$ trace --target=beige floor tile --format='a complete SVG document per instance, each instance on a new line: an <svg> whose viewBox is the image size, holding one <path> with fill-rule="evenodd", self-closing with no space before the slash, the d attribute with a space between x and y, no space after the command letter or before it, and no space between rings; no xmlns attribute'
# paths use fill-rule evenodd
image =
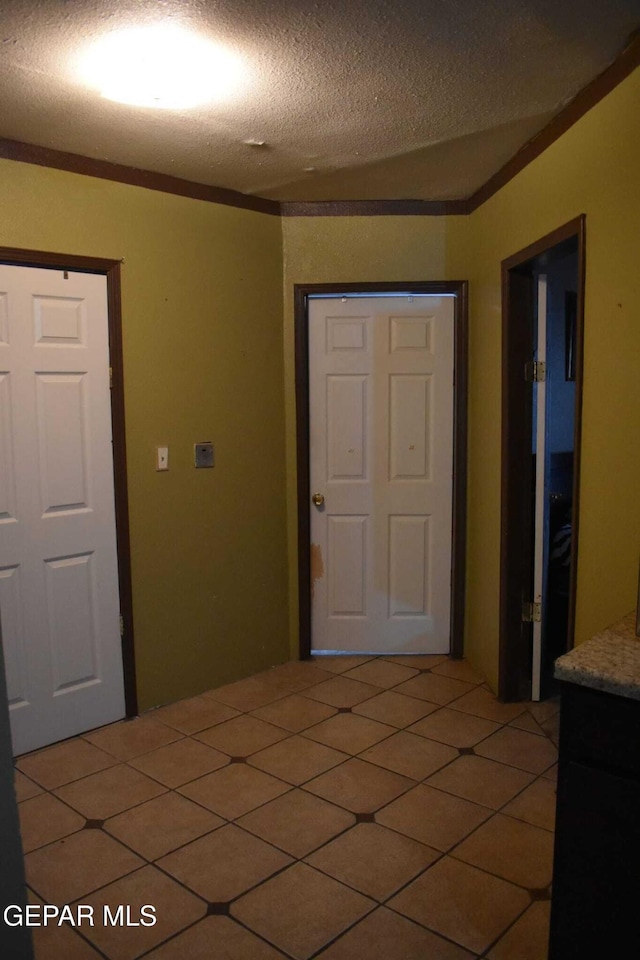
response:
<svg viewBox="0 0 640 960"><path fill-rule="evenodd" d="M341 674L362 664L373 658L366 656L338 655L328 655L326 656L314 656L313 661L317 666L334 674Z"/></svg>
<svg viewBox="0 0 640 960"><path fill-rule="evenodd" d="M252 676L245 679L205 692L203 696L209 697L241 711L251 711L283 697L287 693L272 683Z"/></svg>
<svg viewBox="0 0 640 960"><path fill-rule="evenodd" d="M290 789L290 785L244 763L234 764L180 787L178 792L228 820L237 818L280 795Z"/></svg>
<svg viewBox="0 0 640 960"><path fill-rule="evenodd" d="M548 739L523 731L506 726L476 746L475 750L477 754L527 771L536 774L540 774L551 766L557 759L558 753L556 748Z"/></svg>
<svg viewBox="0 0 640 960"><path fill-rule="evenodd" d="M386 689L393 687L417 675L418 671L407 664L402 665L381 659L372 659L366 663L354 668L342 675L344 676Z"/></svg>
<svg viewBox="0 0 640 960"><path fill-rule="evenodd" d="M120 760L124 761L151 751L161 746L180 739L182 735L177 731L147 716L143 716L131 720L121 721L83 735L86 740Z"/></svg>
<svg viewBox="0 0 640 960"><path fill-rule="evenodd" d="M33 798L43 793L43 789L37 784L22 773L17 768L14 772L14 783L17 802L21 802Z"/></svg>
<svg viewBox="0 0 640 960"><path fill-rule="evenodd" d="M507 723L523 713L527 706L523 703L501 703L490 690L483 686L473 689L452 704L452 708L457 710L500 723Z"/></svg>
<svg viewBox="0 0 640 960"><path fill-rule="evenodd" d="M379 907L342 936L321 954L321 960L472 960L473 955L456 945L419 926L408 919L383 907Z"/></svg>
<svg viewBox="0 0 640 960"><path fill-rule="evenodd" d="M502 879L494 877L466 864L444 857L390 901L390 907L476 953L482 953L526 908L530 902L528 893Z"/></svg>
<svg viewBox="0 0 640 960"><path fill-rule="evenodd" d="M63 786L54 791L57 796L88 819L104 820L166 791L166 788L125 764L122 764L99 772L83 779Z"/></svg>
<svg viewBox="0 0 640 960"><path fill-rule="evenodd" d="M533 775L521 770L481 757L466 755L460 757L445 768L435 773L428 781L429 785L480 804L496 809L501 807L534 780Z"/></svg>
<svg viewBox="0 0 640 960"><path fill-rule="evenodd" d="M347 754L340 752L329 747L300 736L295 735L252 756L249 760L249 764L292 784L298 786L339 764L347 758Z"/></svg>
<svg viewBox="0 0 640 960"><path fill-rule="evenodd" d="M191 924L204 915L206 908L204 903L153 866L147 866L115 882L93 894L84 901L94 907L94 917L104 918L104 906L108 905L113 916L121 904L129 907L132 921L139 921L141 906L148 905L155 907L156 924L152 926L114 926L97 923L86 931L87 937L111 960L133 960L167 938Z"/></svg>
<svg viewBox="0 0 640 960"><path fill-rule="evenodd" d="M100 830L86 829L26 855L25 864L27 883L45 902L59 905L70 902L142 866L142 860L113 839Z"/></svg>
<svg viewBox="0 0 640 960"><path fill-rule="evenodd" d="M541 722L541 727L546 736L549 737L556 746L558 745L560 730L560 713L553 716Z"/></svg>
<svg viewBox="0 0 640 960"><path fill-rule="evenodd" d="M484 679L478 672L474 670L466 660L447 660L433 667L433 674L438 675L445 676L456 679L475 685L479 685L483 683Z"/></svg>
<svg viewBox="0 0 640 960"><path fill-rule="evenodd" d="M442 708L433 713L414 724L409 728L410 732L459 748L472 747L499 729L497 723L446 708Z"/></svg>
<svg viewBox="0 0 640 960"><path fill-rule="evenodd" d="M542 775L543 778L552 780L554 783L557 782L558 770L558 765L556 762L553 766L543 772Z"/></svg>
<svg viewBox="0 0 640 960"><path fill-rule="evenodd" d="M497 813L457 847L452 855L457 858L528 889L544 889L552 882L553 834L536 826Z"/></svg>
<svg viewBox="0 0 640 960"><path fill-rule="evenodd" d="M527 709L536 720L541 724L545 721L558 714L560 710L560 700L558 696L544 701L526 703Z"/></svg>
<svg viewBox="0 0 640 960"><path fill-rule="evenodd" d="M441 851L447 851L475 829L491 815L491 811L485 807L435 789L426 785L419 785L376 813L376 822L380 823Z"/></svg>
<svg viewBox="0 0 640 960"><path fill-rule="evenodd" d="M297 692L322 681L329 679L333 676L332 672L322 669L321 666L309 661L293 661L274 667L256 676L261 679L271 683L285 691L292 693Z"/></svg>
<svg viewBox="0 0 640 960"><path fill-rule="evenodd" d="M240 819L238 825L297 858L301 858L356 823L354 815L303 790L295 789L253 811Z"/></svg>
<svg viewBox="0 0 640 960"><path fill-rule="evenodd" d="M441 663L449 660L448 655L430 655L408 654L406 655L388 655L383 657L384 660L417 669L422 670L430 670Z"/></svg>
<svg viewBox="0 0 640 960"><path fill-rule="evenodd" d="M285 960L285 955L269 945L228 917L224 916L208 916L192 927L145 956L145 960L217 960L255 960ZM211 952L215 944L215 955Z"/></svg>
<svg viewBox="0 0 640 960"><path fill-rule="evenodd" d="M231 914L243 923L297 960L305 960L375 906L372 901L304 864L298 863L248 894L232 905ZM284 903L288 909L281 909Z"/></svg>
<svg viewBox="0 0 640 960"><path fill-rule="evenodd" d="M360 823L306 858L307 863L375 900L384 900L433 863L440 855L438 851L385 828L375 823Z"/></svg>
<svg viewBox="0 0 640 960"><path fill-rule="evenodd" d="M550 903L539 901L533 903L527 910L487 954L488 960L547 960L548 952Z"/></svg>
<svg viewBox="0 0 640 960"><path fill-rule="evenodd" d="M385 691L377 696L354 707L351 712L400 728L404 728L438 709L437 705L426 701L411 697L391 691Z"/></svg>
<svg viewBox="0 0 640 960"><path fill-rule="evenodd" d="M54 745L36 753L32 753L19 758L16 765L20 771L46 789L50 790L112 766L117 762L113 757L81 739L73 739Z"/></svg>
<svg viewBox="0 0 640 960"><path fill-rule="evenodd" d="M229 764L228 756L198 741L189 738L165 746L128 762L130 765L170 788L174 788Z"/></svg>
<svg viewBox="0 0 640 960"><path fill-rule="evenodd" d="M231 707L204 696L200 696L183 700L153 711L152 718L158 720L186 735L190 735L217 724L233 718L238 715L238 711Z"/></svg>
<svg viewBox="0 0 640 960"><path fill-rule="evenodd" d="M338 708L350 708L378 694L381 688L342 676L337 676L305 690L303 695Z"/></svg>
<svg viewBox="0 0 640 960"><path fill-rule="evenodd" d="M539 778L517 796L502 809L503 813L545 829L553 831L555 827L556 797L556 785L551 779Z"/></svg>
<svg viewBox="0 0 640 960"><path fill-rule="evenodd" d="M526 711L510 722L509 726L521 730L541 736L545 736L544 731L532 715L527 711Z"/></svg>
<svg viewBox="0 0 640 960"><path fill-rule="evenodd" d="M341 713L330 718L305 731L305 737L350 754L356 754L389 736L395 732L395 727L380 723L371 719L350 713Z"/></svg>
<svg viewBox="0 0 640 960"><path fill-rule="evenodd" d="M101 955L74 930L70 926L65 924L60 927L47 925L46 927L36 927L32 928L34 954L35 960L86 960L100 960Z"/></svg>
<svg viewBox="0 0 640 960"><path fill-rule="evenodd" d="M213 747L231 757L246 757L288 736L288 733L281 728L252 716L241 716L198 733L195 738Z"/></svg>
<svg viewBox="0 0 640 960"><path fill-rule="evenodd" d="M151 800L106 821L103 829L148 860L154 860L187 843L223 825L225 821L184 797L172 792Z"/></svg>
<svg viewBox="0 0 640 960"><path fill-rule="evenodd" d="M284 867L291 862L291 858L231 823L158 860L158 865L207 901L214 903L227 903Z"/></svg>
<svg viewBox="0 0 640 960"><path fill-rule="evenodd" d="M362 759L416 780L423 780L458 756L458 751L450 746L430 740L405 731L400 731L361 754Z"/></svg>
<svg viewBox="0 0 640 960"><path fill-rule="evenodd" d="M333 716L337 713L337 708L294 694L253 711L252 715L271 724L281 727L292 733L298 733L307 728Z"/></svg>
<svg viewBox="0 0 640 960"><path fill-rule="evenodd" d="M446 705L473 689L472 685L459 680L430 673L423 673L407 681L396 688L396 692L401 693L441 705Z"/></svg>
<svg viewBox="0 0 640 960"><path fill-rule="evenodd" d="M414 785L413 781L367 762L353 758L306 784L304 789L312 793L355 813L372 813L398 796Z"/></svg>
<svg viewBox="0 0 640 960"><path fill-rule="evenodd" d="M23 852L27 853L37 848L73 833L83 828L85 824L85 818L80 815L52 795L44 793L20 804L19 809L20 824Z"/></svg>

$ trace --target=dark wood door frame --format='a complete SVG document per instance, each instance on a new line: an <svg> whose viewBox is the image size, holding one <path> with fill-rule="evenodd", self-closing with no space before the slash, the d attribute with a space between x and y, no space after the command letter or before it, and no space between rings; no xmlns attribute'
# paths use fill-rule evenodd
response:
<svg viewBox="0 0 640 960"><path fill-rule="evenodd" d="M122 621L122 642L125 706L127 718L137 715L137 694L135 669L133 619L126 454L122 331L120 261L48 252L0 247L0 262L4 264L81 272L105 275L107 284L109 352L111 372L111 414L112 418L115 507L120 605Z"/></svg>
<svg viewBox="0 0 640 960"><path fill-rule="evenodd" d="M451 657L460 660L463 655L465 599L467 443L468 345L468 285L466 281L386 283L376 282L294 285L297 457L298 530L298 568L300 659L311 656L311 591L309 437L309 366L308 299L311 294L411 294L454 295L454 410L453 497L451 607Z"/></svg>
<svg viewBox="0 0 640 960"><path fill-rule="evenodd" d="M523 588L530 575L533 546L531 530L531 384L525 384L524 365L532 356L533 328L533 286L531 282L531 262L553 248L577 239L578 260L577 311L575 346L575 396L572 535L568 638L572 642L575 625L579 507L582 395L583 385L584 298L586 254L586 217L582 214L502 262L502 434L499 677L499 698L507 702L528 698L526 679L532 631L531 624L522 624L522 602L533 598L523 596Z"/></svg>

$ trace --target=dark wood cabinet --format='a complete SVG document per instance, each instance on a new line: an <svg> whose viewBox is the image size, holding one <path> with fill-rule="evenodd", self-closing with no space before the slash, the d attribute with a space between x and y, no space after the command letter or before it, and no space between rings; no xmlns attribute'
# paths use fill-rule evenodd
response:
<svg viewBox="0 0 640 960"><path fill-rule="evenodd" d="M600 960L637 955L638 949L640 906L640 701L564 682L561 686L561 709L556 831L553 880L549 960Z"/></svg>

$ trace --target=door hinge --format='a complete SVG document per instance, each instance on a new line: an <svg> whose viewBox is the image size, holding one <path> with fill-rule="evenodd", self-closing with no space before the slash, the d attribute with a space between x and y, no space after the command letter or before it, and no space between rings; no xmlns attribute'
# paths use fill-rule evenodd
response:
<svg viewBox="0 0 640 960"><path fill-rule="evenodd" d="M123 637L125 632L124 619L122 615L120 615L119 620L120 632L120 636Z"/></svg>
<svg viewBox="0 0 640 960"><path fill-rule="evenodd" d="M546 362L533 360L527 362L525 365L525 380L528 382L544 382L546 379Z"/></svg>
<svg viewBox="0 0 640 960"><path fill-rule="evenodd" d="M541 622L542 616L542 605L538 602L524 602L522 606L522 622L528 623L529 622Z"/></svg>
<svg viewBox="0 0 640 960"><path fill-rule="evenodd" d="M109 365L109 388L112 389L113 387L113 367Z"/></svg>

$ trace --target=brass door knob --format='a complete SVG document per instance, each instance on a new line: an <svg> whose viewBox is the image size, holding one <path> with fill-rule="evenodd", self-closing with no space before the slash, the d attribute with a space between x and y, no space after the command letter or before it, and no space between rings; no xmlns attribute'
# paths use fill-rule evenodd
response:
<svg viewBox="0 0 640 960"><path fill-rule="evenodd" d="M318 508L324 504L324 496L320 493L314 493L312 497L312 501Z"/></svg>

